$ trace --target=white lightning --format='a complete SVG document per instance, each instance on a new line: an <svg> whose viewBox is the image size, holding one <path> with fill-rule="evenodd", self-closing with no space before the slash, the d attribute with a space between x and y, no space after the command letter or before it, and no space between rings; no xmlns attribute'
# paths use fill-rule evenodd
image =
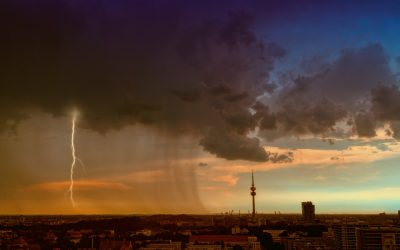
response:
<svg viewBox="0 0 400 250"><path fill-rule="evenodd" d="M70 184L69 189L70 199L71 203L74 208L76 207L75 201L73 196L74 178L74 169L77 159L80 160L76 157L75 150L75 140L74 142L75 136L75 127L77 116L77 112L74 112L72 118L72 122L71 141L71 147L72 161L70 169Z"/></svg>

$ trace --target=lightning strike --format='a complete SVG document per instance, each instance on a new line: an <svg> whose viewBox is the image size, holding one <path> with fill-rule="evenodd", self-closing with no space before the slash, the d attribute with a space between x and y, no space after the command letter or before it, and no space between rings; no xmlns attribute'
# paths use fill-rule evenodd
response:
<svg viewBox="0 0 400 250"><path fill-rule="evenodd" d="M75 209L76 205L73 195L74 179L74 170L77 160L80 160L76 157L75 148L75 140L74 142L75 136L75 128L77 116L77 112L74 112L72 117L72 121L71 140L71 148L72 160L70 170L70 183L69 190L71 204Z"/></svg>

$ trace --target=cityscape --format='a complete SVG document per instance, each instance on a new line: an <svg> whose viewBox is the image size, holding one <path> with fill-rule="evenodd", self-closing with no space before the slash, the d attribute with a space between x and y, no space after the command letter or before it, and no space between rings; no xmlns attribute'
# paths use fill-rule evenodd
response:
<svg viewBox="0 0 400 250"><path fill-rule="evenodd" d="M316 214L315 205L310 201L301 202L301 214L282 214L278 212L271 214L257 214L255 203L256 190L253 171L250 190L252 208L252 212L248 214L236 213L232 210L221 214L197 215L136 215L122 216L114 215L26 216L0 216L0 249L108 249L171 250L251 250L272 249L293 250L297 249L312 250L316 249L337 250L389 249L394 250L400 248L400 209L397 215L383 213L372 215L350 215Z"/></svg>
<svg viewBox="0 0 400 250"><path fill-rule="evenodd" d="M400 250L400 0L46 0L0 0L0 250Z"/></svg>

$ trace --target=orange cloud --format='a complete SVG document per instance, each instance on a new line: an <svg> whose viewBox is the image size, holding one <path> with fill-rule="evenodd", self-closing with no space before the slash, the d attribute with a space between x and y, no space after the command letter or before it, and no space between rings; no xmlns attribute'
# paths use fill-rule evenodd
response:
<svg viewBox="0 0 400 250"><path fill-rule="evenodd" d="M252 169L257 172L260 171L267 171L286 168L294 168L299 166L322 167L330 166L339 168L348 167L354 164L375 162L381 160L400 156L400 143L391 141L387 141L382 144L387 148L383 150L373 145L351 146L343 150L332 149L328 150L324 149L297 149L292 151L294 158L292 162L277 163L267 162L262 162L230 161L214 158L211 156L207 159L201 158L202 162L207 162L208 168L198 168L197 173L198 181L205 191L217 191L219 190L208 186L215 186L210 184L210 180L218 186L223 185L228 188L236 185L239 179L240 174L250 173ZM272 147L265 148L269 151L280 154L289 151L286 148ZM314 180L322 182L326 180L326 176L318 175ZM369 179L374 178L376 174L368 177ZM353 181L366 181L358 179Z"/></svg>
<svg viewBox="0 0 400 250"><path fill-rule="evenodd" d="M228 174L227 175L217 176L211 179L213 180L213 181L226 183L231 186L237 185L236 184L239 179L237 176Z"/></svg>
<svg viewBox="0 0 400 250"><path fill-rule="evenodd" d="M166 173L164 170L155 169L155 170L138 171L130 173L120 178L122 179L132 181L138 183L150 183L159 181Z"/></svg>
<svg viewBox="0 0 400 250"><path fill-rule="evenodd" d="M203 186L198 188L205 191L213 191L222 190L226 190L226 187L220 186Z"/></svg>
<svg viewBox="0 0 400 250"><path fill-rule="evenodd" d="M74 188L82 190L101 189L122 190L126 190L131 189L131 187L125 184L121 183L101 180L76 180L74 183ZM60 182L47 182L34 185L30 187L30 189L39 190L53 191L60 190L65 190L69 188L70 182L64 181Z"/></svg>

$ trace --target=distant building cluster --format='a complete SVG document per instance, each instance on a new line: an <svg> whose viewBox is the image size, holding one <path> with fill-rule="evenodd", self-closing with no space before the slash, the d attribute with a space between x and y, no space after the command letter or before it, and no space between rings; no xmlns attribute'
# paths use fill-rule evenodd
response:
<svg viewBox="0 0 400 250"><path fill-rule="evenodd" d="M307 202L300 205L305 208L304 214L257 214L255 219L251 214L241 215L232 213L216 215L172 215L117 217L101 218L81 216L80 218L54 217L43 218L43 223L38 217L0 217L0 249L17 249L28 250L51 249L56 250L69 249L92 250L96 249L119 250L271 250L277 249L286 250L373 250L383 249L394 250L400 249L400 220L398 215L379 214L375 215L324 215L310 216L307 211L308 207L315 212L312 203Z"/></svg>
<svg viewBox="0 0 400 250"><path fill-rule="evenodd" d="M139 216L0 216L0 250L39 250L43 249L62 250L72 249L81 250L234 250L400 250L400 213L391 215L383 213L372 215L315 215L315 205L310 201L301 202L301 214L257 214L255 208L255 189L254 176L252 173L252 181L250 189L252 213L244 214L229 212L212 215L163 215Z"/></svg>

